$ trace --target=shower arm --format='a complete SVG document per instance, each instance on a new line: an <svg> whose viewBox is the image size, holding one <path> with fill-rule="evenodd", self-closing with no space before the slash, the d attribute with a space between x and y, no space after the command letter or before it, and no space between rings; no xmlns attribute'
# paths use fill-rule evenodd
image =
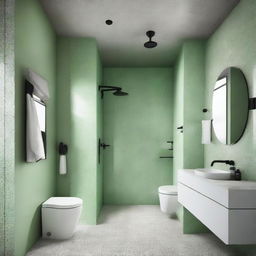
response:
<svg viewBox="0 0 256 256"><path fill-rule="evenodd" d="M111 91L121 91L122 89L121 87L109 86L100 86L98 87L100 92L101 92L101 96L102 100L104 96L104 92Z"/></svg>
<svg viewBox="0 0 256 256"><path fill-rule="evenodd" d="M100 90L104 90L105 92L105 90L109 91L116 90L121 90L122 88L121 87L109 86L100 86L98 87L100 92Z"/></svg>

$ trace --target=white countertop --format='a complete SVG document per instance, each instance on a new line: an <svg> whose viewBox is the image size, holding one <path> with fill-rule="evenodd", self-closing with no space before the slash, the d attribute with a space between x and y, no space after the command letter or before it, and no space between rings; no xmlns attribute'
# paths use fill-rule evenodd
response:
<svg viewBox="0 0 256 256"><path fill-rule="evenodd" d="M183 184L213 200L217 202L227 208L238 209L252 209L256 208L256 182L248 181L219 180L214 180L208 179L198 176L194 174L194 169L183 169L178 171L178 182Z"/></svg>

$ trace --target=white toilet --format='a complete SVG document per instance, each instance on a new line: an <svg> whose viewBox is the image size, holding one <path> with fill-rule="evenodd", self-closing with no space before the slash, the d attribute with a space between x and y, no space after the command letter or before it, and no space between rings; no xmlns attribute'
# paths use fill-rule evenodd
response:
<svg viewBox="0 0 256 256"><path fill-rule="evenodd" d="M176 212L178 208L178 198L177 187L173 185L167 185L165 186L160 186L158 190L159 194L160 205L161 211L171 216L176 214Z"/></svg>
<svg viewBox="0 0 256 256"><path fill-rule="evenodd" d="M42 237L50 239L67 239L71 237L74 233L80 217L83 202L82 199L75 197L52 197L45 201L42 205Z"/></svg>

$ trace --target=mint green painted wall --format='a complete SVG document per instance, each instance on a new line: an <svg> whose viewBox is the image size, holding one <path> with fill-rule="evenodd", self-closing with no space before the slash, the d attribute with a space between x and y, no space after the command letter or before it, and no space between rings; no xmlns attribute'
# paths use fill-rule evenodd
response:
<svg viewBox="0 0 256 256"><path fill-rule="evenodd" d="M183 48L182 48L174 69L174 105L174 120L173 125L174 147L174 156L175 156L173 160L173 178L174 184L177 184L177 174L178 170L183 168L184 164L184 144L183 133L179 132L181 131L176 128L184 125L184 67L184 52Z"/></svg>
<svg viewBox="0 0 256 256"><path fill-rule="evenodd" d="M70 43L69 38L61 37L57 37L57 90L56 97L57 117L56 121L57 131L56 135L57 139L57 142L62 142L70 146L71 144L71 130L72 126L71 117L71 94L70 79L71 81L70 72ZM69 196L71 193L70 189L71 169L71 160L70 153L72 149L70 147L67 155L67 170L68 170L66 175L57 175L57 196ZM59 164L59 159L57 159L56 171L58 170Z"/></svg>
<svg viewBox="0 0 256 256"><path fill-rule="evenodd" d="M175 67L174 98L174 147L174 183L177 183L178 170L184 168L199 168L204 166L203 146L201 143L201 120L204 118L202 110L203 109L204 87L205 81L204 76L205 68L205 42L200 40L189 40L184 43ZM204 232L206 229L194 216L185 209L181 208L178 212L178 216L183 224L183 232L187 233ZM183 126L183 134L176 128L180 126Z"/></svg>
<svg viewBox="0 0 256 256"><path fill-rule="evenodd" d="M183 46L184 52L184 134L183 132L184 140L184 168L199 168L204 165L203 146L201 143L201 121L204 117L204 113L201 111L204 107L204 103L203 96L204 98L205 76L204 78L205 70L205 42L200 40L190 40L185 42Z"/></svg>
<svg viewBox="0 0 256 256"><path fill-rule="evenodd" d="M16 152L15 165L16 170L15 175L15 196L16 206L15 211L16 217L15 244L15 256L24 256L26 252L41 235L41 224L40 207L41 203L55 194L56 171L56 167L55 113L56 101L55 103L56 65L56 36L47 18L38 2L33 0L16 0L16 47L15 51L16 63L16 97L15 101L16 107L15 111L16 123L15 128L16 132L15 141ZM30 68L44 77L49 82L50 98L47 107L47 159L36 163L25 163L25 104L24 93L23 72L25 68Z"/></svg>
<svg viewBox="0 0 256 256"><path fill-rule="evenodd" d="M163 144L168 140L172 139L173 127L173 70L170 68L104 68L104 85L120 86L125 91L129 93L129 96L121 97L117 97L109 93L105 93L104 100L104 142L112 146L104 151L104 204L158 204L158 186L172 184L172 159L160 159L159 156L164 155L173 155L168 149L163 149Z"/></svg>
<svg viewBox="0 0 256 256"><path fill-rule="evenodd" d="M100 161L99 163L98 153L97 156L97 184L96 182L97 188L97 207L96 212L98 217L99 216L103 203L103 153L101 150ZM101 138L102 140L103 136L103 108L102 101L100 97L99 92L97 92L97 139ZM98 53L97 60L97 85L101 85L102 83L102 76L103 71L101 62L99 54Z"/></svg>
<svg viewBox="0 0 256 256"><path fill-rule="evenodd" d="M66 38L62 37L58 39L58 99L58 115L60 116L66 113L67 117L59 117L58 122L58 141L62 140L69 144L68 165L68 174L65 176L58 175L58 195L75 196L82 198L84 202L84 207L80 221L90 224L96 224L98 214L101 208L102 200L102 168L98 163L97 153L98 147L98 137L101 133L100 104L98 101L98 84L101 79L101 66L95 39L87 38Z"/></svg>
<svg viewBox="0 0 256 256"><path fill-rule="evenodd" d="M256 38L255 30L256 24L256 0L242 0L224 22L210 38L207 43L206 50L206 78L205 105L211 110L212 98L212 92L216 80L220 73L226 68L232 66L240 68L244 73L248 83L249 89L249 96L254 98L256 85L256 50L255 46ZM211 144L204 147L205 162L205 166L209 166L211 161L215 159L231 159L235 161L236 165L242 172L242 178L248 180L256 180L256 169L255 171L256 160L255 156L256 154L255 111L249 111L249 120L244 134L239 142L233 145L224 145L219 142L213 132L213 140ZM252 255L255 251L255 246L241 246L236 248L240 251L239 255ZM220 164L215 167L225 168L225 166ZM211 119L211 112L209 112L207 117Z"/></svg>
<svg viewBox="0 0 256 256"><path fill-rule="evenodd" d="M212 91L214 87L215 81L219 75L226 67L233 66L240 68L243 71L248 82L250 98L251 97L255 96L256 80L256 72L255 68L256 64L256 50L255 46L256 36L255 32L256 20L256 2L253 0L242 0L223 23L211 37L207 42L206 55L206 81L205 102L207 107L211 110L212 98ZM240 141L232 146L224 145L217 141L215 134L213 137L213 142L209 145L205 145L205 166L209 166L211 161L214 159L233 159L235 162L237 167L241 169L242 173L243 179L256 180L256 173L255 169L256 161L256 145L255 122L255 111L249 111L249 120L244 134ZM208 115L209 119L211 116L211 111ZM218 166L222 168L226 167L222 165Z"/></svg>
<svg viewBox="0 0 256 256"><path fill-rule="evenodd" d="M203 146L201 143L201 121L204 117L202 111L204 104L203 105L204 87L205 81L204 76L205 68L204 70L205 63L204 59L205 55L205 42L200 40L189 40L184 43L175 67L174 94L174 156L175 154L174 163L174 182L177 183L177 174L179 169L184 168L197 168L202 167L204 163L203 158ZM183 126L183 134L176 128L180 126Z"/></svg>

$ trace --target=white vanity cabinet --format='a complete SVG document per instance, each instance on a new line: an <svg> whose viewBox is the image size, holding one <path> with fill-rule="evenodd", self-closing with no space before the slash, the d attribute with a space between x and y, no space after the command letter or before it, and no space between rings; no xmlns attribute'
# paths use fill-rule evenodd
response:
<svg viewBox="0 0 256 256"><path fill-rule="evenodd" d="M223 180L212 180L200 177L194 174L194 170L190 169L185 169L178 172L178 201L226 244L256 244L256 182Z"/></svg>

